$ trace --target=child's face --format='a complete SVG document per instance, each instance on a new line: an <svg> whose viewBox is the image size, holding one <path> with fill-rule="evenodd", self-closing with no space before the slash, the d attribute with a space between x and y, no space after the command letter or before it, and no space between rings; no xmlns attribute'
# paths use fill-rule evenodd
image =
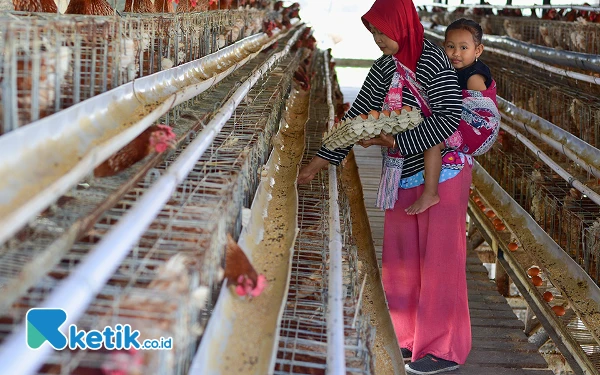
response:
<svg viewBox="0 0 600 375"><path fill-rule="evenodd" d="M384 55L394 55L398 52L399 48L398 43L388 37L375 27L371 25L370 29L373 35L374 40Z"/></svg>
<svg viewBox="0 0 600 375"><path fill-rule="evenodd" d="M447 55L455 69L460 69L469 66L474 63L476 59L480 56L483 51L483 44L476 45L472 34L467 30L452 30L447 33L444 43L444 48Z"/></svg>

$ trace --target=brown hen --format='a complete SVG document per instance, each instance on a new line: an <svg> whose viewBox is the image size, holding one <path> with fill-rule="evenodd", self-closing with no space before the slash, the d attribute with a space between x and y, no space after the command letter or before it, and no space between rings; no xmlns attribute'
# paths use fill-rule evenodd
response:
<svg viewBox="0 0 600 375"><path fill-rule="evenodd" d="M126 0L124 12L139 13L155 13L155 5L149 0Z"/></svg>
<svg viewBox="0 0 600 375"><path fill-rule="evenodd" d="M168 125L153 125L147 129L132 141L97 167L94 169L94 177L106 177L113 176L131 166L144 158L153 152L161 153L170 147L174 147L176 136Z"/></svg>
<svg viewBox="0 0 600 375"><path fill-rule="evenodd" d="M109 4L106 0L71 0L64 14L98 15L103 16L109 16L114 15L114 10Z"/></svg>
<svg viewBox="0 0 600 375"><path fill-rule="evenodd" d="M232 237L228 234L227 238L226 257L224 276L228 281L228 285L235 285L235 292L240 296L248 296L255 297L261 294L267 284L266 277L262 274L258 274L241 248Z"/></svg>
<svg viewBox="0 0 600 375"><path fill-rule="evenodd" d="M56 5L53 0L13 0L14 11L37 12L42 12L57 13L58 9Z"/></svg>

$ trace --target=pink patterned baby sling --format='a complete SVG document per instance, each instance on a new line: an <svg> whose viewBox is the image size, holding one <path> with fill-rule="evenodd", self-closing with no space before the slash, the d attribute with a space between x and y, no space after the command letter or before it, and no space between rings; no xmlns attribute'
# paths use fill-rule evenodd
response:
<svg viewBox="0 0 600 375"><path fill-rule="evenodd" d="M428 103L428 99L424 89L417 81L415 73L413 72L393 57L396 67L392 82L383 104L383 110L393 111L402 108L402 90L405 85L414 96L419 103L421 111L425 117L431 116L431 110ZM399 148L392 148L382 147L383 164L382 167L382 174L376 202L377 207L384 210L393 208L398 198L399 183L401 178L404 159L399 152Z"/></svg>
<svg viewBox="0 0 600 375"><path fill-rule="evenodd" d="M500 127L500 121L501 117L497 108L496 93L496 84L493 80L491 86L484 91L462 90L462 108L461 119L457 130L445 142L446 147L452 148L462 153L477 156L486 152L490 149L497 138Z"/></svg>

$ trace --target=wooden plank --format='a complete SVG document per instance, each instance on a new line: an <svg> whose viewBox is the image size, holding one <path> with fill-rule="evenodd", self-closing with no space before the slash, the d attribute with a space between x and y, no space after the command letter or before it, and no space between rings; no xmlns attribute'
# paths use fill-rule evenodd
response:
<svg viewBox="0 0 600 375"><path fill-rule="evenodd" d="M470 314L471 318L475 317L477 318L500 319L518 319L512 310L502 310L480 309L470 309Z"/></svg>
<svg viewBox="0 0 600 375"><path fill-rule="evenodd" d="M547 370L519 369L509 368L491 367L487 367L473 366L468 363L462 366L457 370L450 373L450 374L455 375L554 375L553 371Z"/></svg>
<svg viewBox="0 0 600 375"><path fill-rule="evenodd" d="M472 338L486 338L490 340L506 340L523 341L527 341L527 338L521 329L502 328L486 327L473 327L472 332Z"/></svg>
<svg viewBox="0 0 600 375"><path fill-rule="evenodd" d="M532 355L531 353L515 352L504 352L488 350L473 349L470 353L468 359L469 363L489 365L496 365L500 367L521 368L546 368L549 366L540 354Z"/></svg>
<svg viewBox="0 0 600 375"><path fill-rule="evenodd" d="M498 319L476 318L471 317L471 323L472 327L496 327L515 328L523 330L524 326L523 322L517 319L513 320L514 319Z"/></svg>
<svg viewBox="0 0 600 375"><path fill-rule="evenodd" d="M532 344L527 341L505 341L491 340L488 338L475 338L472 342L473 349L474 348L481 350L512 351L521 352L528 352L538 354L537 348Z"/></svg>

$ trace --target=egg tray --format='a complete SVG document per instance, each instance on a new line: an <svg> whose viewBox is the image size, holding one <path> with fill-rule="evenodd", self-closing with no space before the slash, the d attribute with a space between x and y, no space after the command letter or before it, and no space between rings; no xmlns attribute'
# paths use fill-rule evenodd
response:
<svg viewBox="0 0 600 375"><path fill-rule="evenodd" d="M423 118L420 111L416 109L409 111L403 109L390 112L389 117L385 112L380 112L377 117L372 114L358 116L354 118L341 121L331 129L324 133L323 147L332 150L349 146L358 142L358 141L371 139L377 137L383 132L387 134L395 134L409 130L419 125ZM366 118L360 117L365 116Z"/></svg>

